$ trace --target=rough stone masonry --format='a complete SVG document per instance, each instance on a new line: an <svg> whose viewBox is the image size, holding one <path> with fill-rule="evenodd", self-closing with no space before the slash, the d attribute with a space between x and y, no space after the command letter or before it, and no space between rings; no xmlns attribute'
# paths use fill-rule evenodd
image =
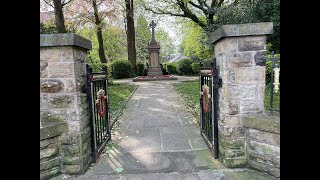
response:
<svg viewBox="0 0 320 180"><path fill-rule="evenodd" d="M265 62L260 59L266 54L266 35L273 33L273 23L253 23L251 24L246 24L224 25L211 34L211 38L214 48L214 52L217 62L217 67L219 70L219 77L223 80L222 88L219 89L219 114L218 116L219 158L226 167L242 167L248 165L248 143L254 144L249 147L255 146L253 141L247 142L249 134L251 137L255 130L250 130L242 123L247 121L243 120L246 115L260 115L264 114L265 69ZM278 172L270 173L276 176L280 176ZM273 155L277 156L277 150L275 150ZM255 122L261 120L261 118L256 118ZM268 134L268 135L271 139L274 136ZM260 170L266 171L261 168Z"/></svg>
<svg viewBox="0 0 320 180"><path fill-rule="evenodd" d="M40 179L47 179L61 173L72 174L84 173L91 161L90 136L90 131L86 95L80 91L85 82L85 67L87 55L87 51L91 49L91 42L75 34L42 34L40 37L40 137Z"/></svg>

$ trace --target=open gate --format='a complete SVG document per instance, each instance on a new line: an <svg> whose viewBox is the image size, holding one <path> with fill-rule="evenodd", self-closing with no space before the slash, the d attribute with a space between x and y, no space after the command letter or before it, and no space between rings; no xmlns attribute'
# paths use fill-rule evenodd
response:
<svg viewBox="0 0 320 180"><path fill-rule="evenodd" d="M217 114L218 102L218 88L221 87L222 80L218 78L218 72L216 66L216 59L215 57L211 63L211 67L203 67L203 63L200 63L200 120L201 134L210 148L210 150L213 150L214 158L217 159L218 157L218 118Z"/></svg>
<svg viewBox="0 0 320 180"><path fill-rule="evenodd" d="M92 151L93 161L96 162L100 154L107 143L111 138L111 134L109 112L109 100L108 89L107 68L103 66L100 72L93 72L93 70L87 63L86 68L86 88L88 100L89 110L89 114L91 133L91 147Z"/></svg>

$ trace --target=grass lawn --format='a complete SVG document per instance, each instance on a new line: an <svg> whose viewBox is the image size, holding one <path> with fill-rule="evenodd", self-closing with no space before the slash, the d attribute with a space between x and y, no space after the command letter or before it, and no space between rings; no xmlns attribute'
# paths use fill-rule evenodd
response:
<svg viewBox="0 0 320 180"><path fill-rule="evenodd" d="M266 85L265 90L265 99L264 104L265 110L267 110L268 111L270 107L270 103L271 99L270 95L271 91L271 85L269 84L270 85ZM276 93L274 91L273 96L273 108L276 109L280 109L279 105L280 101L280 92Z"/></svg>
<svg viewBox="0 0 320 180"><path fill-rule="evenodd" d="M124 104L131 94L135 89L137 87L136 85L122 84L113 84L109 85L109 90L110 114L110 120L112 120L114 119L116 114L123 108L124 108Z"/></svg>
<svg viewBox="0 0 320 180"><path fill-rule="evenodd" d="M186 103L193 112L197 117L200 117L200 104L199 100L200 90L200 84L199 79L195 81L185 82L174 84L174 86L176 90L182 97L185 101ZM266 85L265 96L265 103L264 101L266 111L269 111L270 105L270 87ZM274 97L273 106L275 109L279 109L280 95L280 93L274 93Z"/></svg>
<svg viewBox="0 0 320 180"><path fill-rule="evenodd" d="M199 86L199 80L194 81L186 82L185 82L174 84L174 86L176 90L181 96L189 107L193 114L197 116L198 117L200 117L200 102L199 98L200 93Z"/></svg>

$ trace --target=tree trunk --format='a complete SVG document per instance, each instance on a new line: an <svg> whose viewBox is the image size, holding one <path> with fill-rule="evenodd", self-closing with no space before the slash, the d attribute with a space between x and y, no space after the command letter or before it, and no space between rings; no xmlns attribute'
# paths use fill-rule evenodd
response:
<svg viewBox="0 0 320 180"><path fill-rule="evenodd" d="M93 5L95 20L96 27L97 29L96 33L98 41L99 47L98 51L99 53L100 62L103 63L107 63L107 59L105 55L104 49L104 45L103 41L102 32L101 21L98 15L98 10L96 2L96 0L93 0Z"/></svg>
<svg viewBox="0 0 320 180"><path fill-rule="evenodd" d="M53 0L54 9L55 17L55 24L58 31L58 33L65 33L67 32L64 24L64 17L62 9L62 5L61 0Z"/></svg>
<svg viewBox="0 0 320 180"><path fill-rule="evenodd" d="M134 21L133 16L134 18L133 0L125 0L126 6L126 10L127 28L127 39L128 55L128 59L131 63L131 69L133 74L135 75L137 74L136 57L135 38L135 34Z"/></svg>

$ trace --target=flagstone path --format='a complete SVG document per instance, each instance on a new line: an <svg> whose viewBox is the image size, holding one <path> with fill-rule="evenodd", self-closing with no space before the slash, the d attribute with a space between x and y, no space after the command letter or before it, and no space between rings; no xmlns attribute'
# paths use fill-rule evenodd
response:
<svg viewBox="0 0 320 180"><path fill-rule="evenodd" d="M226 169L220 162L214 158L200 134L200 130L195 118L187 110L183 105L179 96L174 90L169 81L159 81L155 82L140 82L134 83L140 85L128 102L113 130L112 141L106 151L102 154L97 163L92 165L84 175L72 176L61 175L52 179L70 179L87 180L95 179L99 180L116 179L144 179L148 180L173 179L184 179L197 180L201 179L226 180L240 179L253 180L268 180L272 178L261 173L247 169Z"/></svg>

